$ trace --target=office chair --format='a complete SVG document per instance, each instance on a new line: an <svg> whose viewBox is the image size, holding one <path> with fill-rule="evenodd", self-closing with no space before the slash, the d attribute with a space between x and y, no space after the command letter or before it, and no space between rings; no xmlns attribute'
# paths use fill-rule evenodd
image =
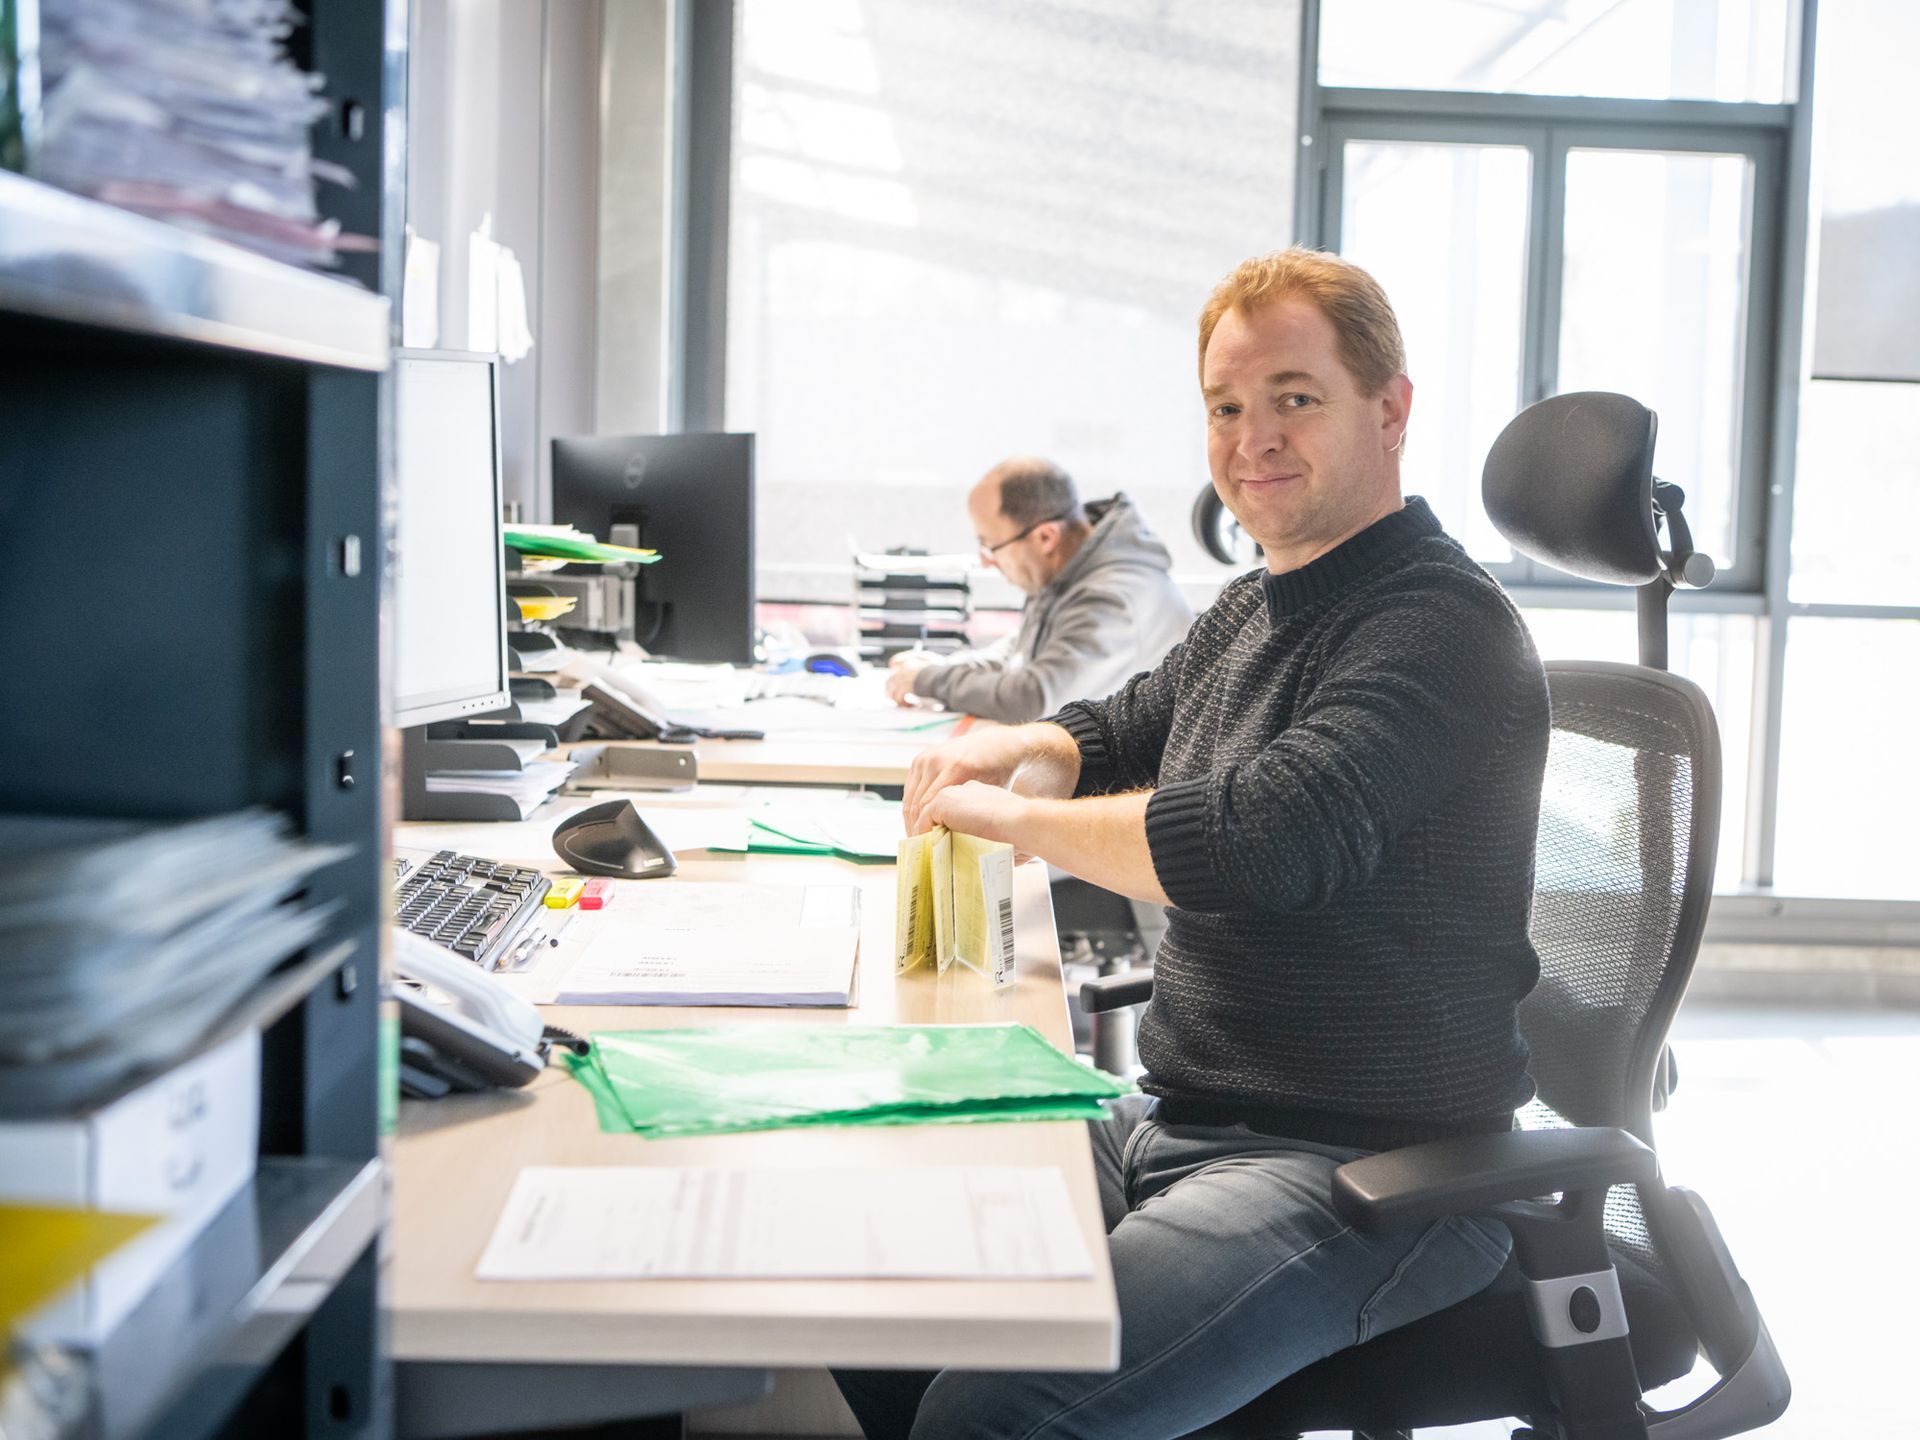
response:
<svg viewBox="0 0 1920 1440"><path fill-rule="evenodd" d="M1531 932L1543 969L1519 1013L1538 1094L1511 1133L1421 1145L1361 1158L1335 1172L1333 1203L1359 1230L1423 1224L1457 1212L1493 1213L1513 1232L1514 1256L1489 1289L1451 1308L1323 1359L1197 1434L1223 1440L1259 1440L1330 1428L1383 1440L1423 1427L1519 1417L1538 1440L1714 1440L1767 1425L1787 1407L1790 1385L1761 1315L1700 1197L1661 1182L1651 1121L1678 1079L1665 1038L1694 963L1710 895L1718 828L1720 769L1717 729L1704 693L1665 671L1665 604L1675 586L1710 581L1711 561L1693 552L1677 489L1652 477L1655 416L1625 396L1587 392L1556 397L1523 410L1493 445L1483 476L1484 503L1497 528L1522 553L1584 578L1639 586L1641 665L1562 661L1547 665L1553 724L1540 823ZM1701 1353L1721 1378L1692 1404L1666 1414L1645 1406L1642 1393L1688 1373ZM1083 986L1083 1003L1097 1012L1149 998L1150 970Z"/></svg>

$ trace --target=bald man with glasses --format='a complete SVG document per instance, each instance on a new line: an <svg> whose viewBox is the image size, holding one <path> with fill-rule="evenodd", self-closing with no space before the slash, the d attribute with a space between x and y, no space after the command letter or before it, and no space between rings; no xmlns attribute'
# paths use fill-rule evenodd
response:
<svg viewBox="0 0 1920 1440"><path fill-rule="evenodd" d="M982 718L1011 724L1035 720L1073 699L1105 697L1141 670L1151 669L1185 635L1194 614L1170 578L1171 556L1123 495L1081 505L1073 481L1059 466L1042 459L1018 456L993 467L967 497L982 563L997 569L1028 597L1016 632L982 649L942 658L915 651L892 658L887 693L901 705L918 696Z"/></svg>

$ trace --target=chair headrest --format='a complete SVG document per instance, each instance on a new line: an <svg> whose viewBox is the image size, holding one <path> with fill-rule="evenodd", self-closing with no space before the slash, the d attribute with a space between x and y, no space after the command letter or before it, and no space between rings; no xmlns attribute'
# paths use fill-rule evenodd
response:
<svg viewBox="0 0 1920 1440"><path fill-rule="evenodd" d="M1652 465L1657 424L1654 413L1627 396L1606 392L1577 392L1551 397L1526 408L1507 425L1491 448L1483 472L1483 502L1496 529L1522 554L1587 580L1638 586L1662 574L1662 558L1654 521Z"/></svg>

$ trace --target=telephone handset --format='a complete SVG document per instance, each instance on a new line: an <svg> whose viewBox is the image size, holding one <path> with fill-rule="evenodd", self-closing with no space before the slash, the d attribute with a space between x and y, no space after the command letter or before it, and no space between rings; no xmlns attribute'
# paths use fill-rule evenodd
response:
<svg viewBox="0 0 1920 1440"><path fill-rule="evenodd" d="M594 708L594 718L617 733L617 738L655 739L670 743L688 743L695 739L765 739L765 731L749 729L723 729L683 724L670 719L667 705L649 687L610 668L597 666L581 692Z"/></svg>
<svg viewBox="0 0 1920 1440"><path fill-rule="evenodd" d="M538 1011L495 978L450 951L397 926L392 929L396 973L439 991L450 1003L440 1004L406 986L396 989L401 1021L401 1082L406 1094L435 1099L451 1090L470 1091L495 1086L517 1088L530 1082L545 1067L549 1038Z"/></svg>

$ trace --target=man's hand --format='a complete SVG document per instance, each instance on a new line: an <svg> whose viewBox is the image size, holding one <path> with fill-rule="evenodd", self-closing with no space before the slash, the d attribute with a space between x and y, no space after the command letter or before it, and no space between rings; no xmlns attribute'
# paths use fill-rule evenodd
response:
<svg viewBox="0 0 1920 1440"><path fill-rule="evenodd" d="M1011 788L1024 796L1070 797L1078 778L1078 751L1070 735L1060 726L1044 723L983 728L922 752L913 760L903 795L903 817L909 834L921 833L936 822L926 814L931 800L944 790L976 781L988 786Z"/></svg>
<svg viewBox="0 0 1920 1440"><path fill-rule="evenodd" d="M895 654L889 661L889 672L885 686L887 696L897 704L904 706L911 703L914 680L918 673L932 663L932 656L924 652L911 650Z"/></svg>
<svg viewBox="0 0 1920 1440"><path fill-rule="evenodd" d="M924 812L927 825L943 825L954 831L992 841L1015 843L1023 809L1032 802L1007 788L975 781L968 781L941 790L932 797Z"/></svg>

